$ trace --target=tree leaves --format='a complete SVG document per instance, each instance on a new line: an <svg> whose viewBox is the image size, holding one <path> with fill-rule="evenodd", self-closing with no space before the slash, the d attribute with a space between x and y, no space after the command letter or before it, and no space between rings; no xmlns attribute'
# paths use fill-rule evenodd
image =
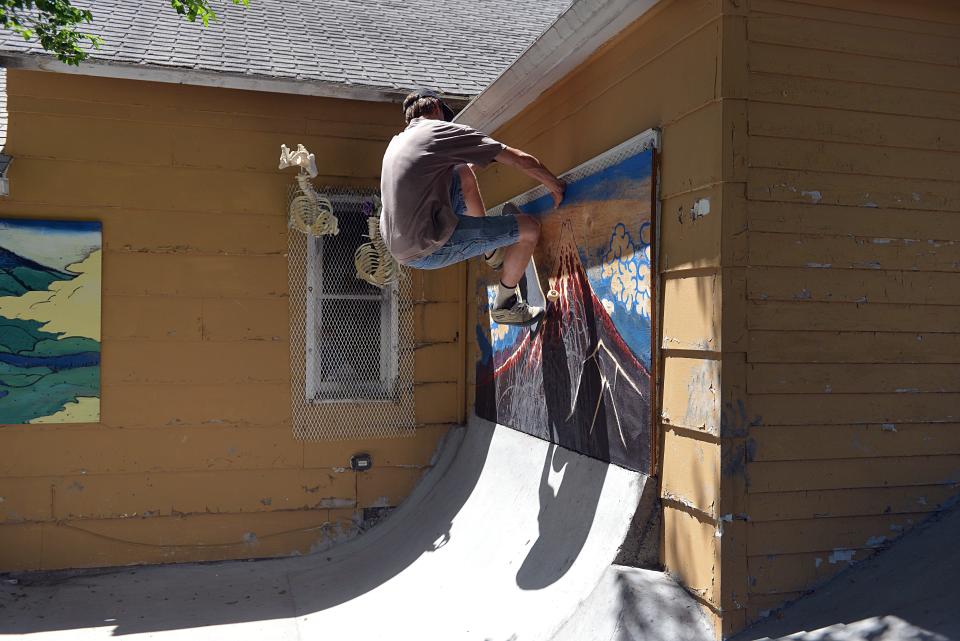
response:
<svg viewBox="0 0 960 641"><path fill-rule="evenodd" d="M0 26L19 34L26 40L36 39L43 49L53 54L63 63L76 66L88 58L90 48L99 49L105 40L99 36L82 31L83 25L92 23L93 15L91 11L73 6L69 0L0 0ZM169 0L173 9L192 23L199 19L205 27L218 18L210 3L214 0ZM236 5L248 6L250 0L229 0Z"/></svg>
<svg viewBox="0 0 960 641"><path fill-rule="evenodd" d="M170 0L172 6L177 12L191 22L195 22L198 18L203 22L204 26L208 26L210 20L216 20L217 16L211 7L208 0ZM248 6L250 0L230 0L236 5Z"/></svg>

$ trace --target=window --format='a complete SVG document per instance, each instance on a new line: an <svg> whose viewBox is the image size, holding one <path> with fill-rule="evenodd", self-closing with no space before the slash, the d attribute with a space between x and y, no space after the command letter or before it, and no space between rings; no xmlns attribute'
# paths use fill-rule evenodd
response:
<svg viewBox="0 0 960 641"><path fill-rule="evenodd" d="M380 289L356 277L354 254L358 246L368 241L367 216L373 212L370 196L328 193L340 230L338 235L307 239L306 362L306 397L310 403L373 401L394 401L398 370L398 293L395 284Z"/></svg>

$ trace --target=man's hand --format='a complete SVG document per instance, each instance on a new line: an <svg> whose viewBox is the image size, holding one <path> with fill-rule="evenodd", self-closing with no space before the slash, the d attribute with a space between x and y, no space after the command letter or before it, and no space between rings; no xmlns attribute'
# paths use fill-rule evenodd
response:
<svg viewBox="0 0 960 641"><path fill-rule="evenodd" d="M547 188L553 199L555 206L559 206L563 199L566 185L552 173L537 159L531 155L513 148L505 147L494 159L502 164L515 167L539 181Z"/></svg>

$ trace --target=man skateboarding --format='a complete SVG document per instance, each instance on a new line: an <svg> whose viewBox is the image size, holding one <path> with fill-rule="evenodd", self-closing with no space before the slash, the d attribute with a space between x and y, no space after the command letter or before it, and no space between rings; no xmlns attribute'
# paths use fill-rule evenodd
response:
<svg viewBox="0 0 960 641"><path fill-rule="evenodd" d="M562 201L565 185L533 156L509 147L467 126L452 122L453 112L434 91L422 90L407 95L403 106L407 128L392 139L384 155L381 178L381 197L383 205L380 231L386 246L399 263L419 269L436 269L481 255L492 268L502 272L491 318L495 323L525 325L535 322L544 310L524 302L517 287L536 246L540 230L539 222L533 217L519 213L514 206L506 215L487 217L473 166L483 167L493 161L516 168L541 182L549 191L556 207Z"/></svg>

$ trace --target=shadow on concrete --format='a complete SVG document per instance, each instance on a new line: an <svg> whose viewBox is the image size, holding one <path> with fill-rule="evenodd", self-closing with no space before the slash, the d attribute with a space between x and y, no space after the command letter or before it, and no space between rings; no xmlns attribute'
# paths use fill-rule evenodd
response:
<svg viewBox="0 0 960 641"><path fill-rule="evenodd" d="M270 638L297 638L296 615L327 609L360 596L396 576L422 556L450 542L450 525L473 491L485 465L494 430L461 428L448 435L435 465L392 516L362 536L327 551L302 557L248 561L21 574L0 576L0 634L7 635L110 627L114 636L278 619L291 620L271 623ZM296 582L307 583L303 592L294 596ZM283 626L289 626L289 635L283 635Z"/></svg>
<svg viewBox="0 0 960 641"><path fill-rule="evenodd" d="M579 555L585 544L595 516L607 471L607 466L601 466L581 455L551 444L544 461L539 490L540 508L538 516L539 536L528 553L517 573L516 580L518 587L525 590L537 590L549 586L565 575ZM560 479L555 491L550 483L551 470ZM577 514L577 519L571 519L571 514Z"/></svg>
<svg viewBox="0 0 960 641"><path fill-rule="evenodd" d="M506 639L512 635L533 641L548 639L591 591L616 554L641 495L647 477L569 451L557 445L479 419L451 433L435 465L400 508L364 535L323 552L284 559L29 575L14 584L0 580L0 634L20 635L68 631L62 637L91 639L144 633L158 639L188 637L242 641L265 641L347 635L396 641L412 639Z"/></svg>
<svg viewBox="0 0 960 641"><path fill-rule="evenodd" d="M748 641L794 635L800 640L867 639L890 641L960 639L960 508L955 506L919 525L885 550L839 574L817 590L734 637L734 641Z"/></svg>
<svg viewBox="0 0 960 641"><path fill-rule="evenodd" d="M955 641L955 637L950 638L925 630L897 617L889 616L875 617L847 624L839 624L809 632L803 632L792 634L788 637L791 641Z"/></svg>
<svg viewBox="0 0 960 641"><path fill-rule="evenodd" d="M418 486L411 497L399 508L404 513L393 515L380 527L375 528L342 553L324 555L311 567L292 573L290 580L296 594L297 611L301 614L322 611L354 599L378 587L399 574L426 553L434 552L452 542L451 528L453 521L475 489L486 464L493 432L492 428L475 424L466 429L467 434L442 479L437 482Z"/></svg>
<svg viewBox="0 0 960 641"><path fill-rule="evenodd" d="M595 454L598 450L601 458L608 458L606 430L598 431L594 437L582 424L590 417L576 416L571 430L569 414L585 414L582 404L579 413L569 409L577 406L571 373L569 348L560 340L544 340L542 347L542 386L547 423L552 433L551 443L544 459L540 478L538 523L539 535L517 573L516 580L520 589L537 590L550 585L565 575L583 548L594 519L607 470L607 466L599 466L571 450ZM595 396L600 386L587 372L577 383L578 387L588 387ZM552 473L555 478L555 488L550 483ZM601 406L598 413L605 414L605 408ZM577 514L578 518L572 520L569 514Z"/></svg>
<svg viewBox="0 0 960 641"><path fill-rule="evenodd" d="M641 639L652 641L659 639L674 641L705 641L710 638L711 631L699 606L681 589L666 590L662 588L652 590L624 570L616 576L617 601L620 608L620 613L616 641L634 641ZM659 575L656 580L661 582L666 575Z"/></svg>
<svg viewBox="0 0 960 641"><path fill-rule="evenodd" d="M583 641L587 639L600 639L615 641L714 641L714 633L701 606L667 574L615 565L609 568L594 590L558 632L552 641Z"/></svg>

